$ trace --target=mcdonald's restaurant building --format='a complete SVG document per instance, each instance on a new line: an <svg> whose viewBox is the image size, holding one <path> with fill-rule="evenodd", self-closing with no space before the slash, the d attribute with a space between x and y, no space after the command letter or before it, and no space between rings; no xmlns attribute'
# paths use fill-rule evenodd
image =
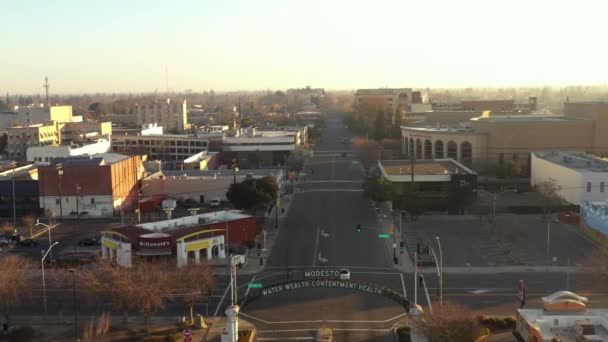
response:
<svg viewBox="0 0 608 342"><path fill-rule="evenodd" d="M229 210L189 216L170 220L123 226L102 233L102 258L109 259L124 267L130 267L138 259L165 259L174 261L178 267L194 264L206 263L210 264L219 263L223 264L226 257L226 231L228 234L231 247L250 244L255 240L256 228L256 222L254 217L237 210Z"/></svg>

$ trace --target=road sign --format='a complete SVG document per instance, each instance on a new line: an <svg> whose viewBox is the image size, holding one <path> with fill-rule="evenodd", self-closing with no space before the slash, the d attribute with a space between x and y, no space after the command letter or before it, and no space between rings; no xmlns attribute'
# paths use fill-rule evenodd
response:
<svg viewBox="0 0 608 342"><path fill-rule="evenodd" d="M518 297L520 300L520 307L523 308L525 307L526 303L526 286L524 280L520 280L519 282L518 289Z"/></svg>
<svg viewBox="0 0 608 342"><path fill-rule="evenodd" d="M396 243L393 243L393 248L396 248Z"/></svg>
<svg viewBox="0 0 608 342"><path fill-rule="evenodd" d="M389 232L390 234L394 234L395 232L395 228L394 224L391 224L389 228Z"/></svg>
<svg viewBox="0 0 608 342"><path fill-rule="evenodd" d="M390 238L390 234L379 234L378 237L381 238L386 238L384 239Z"/></svg>
<svg viewBox="0 0 608 342"><path fill-rule="evenodd" d="M262 288L264 286L260 283L250 283L249 282L248 287L254 289Z"/></svg>
<svg viewBox="0 0 608 342"><path fill-rule="evenodd" d="M190 330L184 330L183 333L184 342L192 342L192 331Z"/></svg>

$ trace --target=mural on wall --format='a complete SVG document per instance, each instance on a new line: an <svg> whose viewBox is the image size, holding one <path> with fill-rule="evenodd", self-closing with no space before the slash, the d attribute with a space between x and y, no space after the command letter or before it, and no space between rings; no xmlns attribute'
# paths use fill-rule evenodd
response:
<svg viewBox="0 0 608 342"><path fill-rule="evenodd" d="M601 232L608 235L608 204L604 203L591 203L587 201L583 201L581 204L581 212L584 219L587 225L592 228Z"/></svg>

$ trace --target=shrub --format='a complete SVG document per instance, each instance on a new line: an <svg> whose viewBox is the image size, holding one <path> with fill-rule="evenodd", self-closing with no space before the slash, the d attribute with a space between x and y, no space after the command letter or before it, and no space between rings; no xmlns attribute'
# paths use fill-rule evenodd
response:
<svg viewBox="0 0 608 342"><path fill-rule="evenodd" d="M410 336L410 328L408 327L402 327L397 329L397 333L398 339L399 342L409 342L411 341Z"/></svg>

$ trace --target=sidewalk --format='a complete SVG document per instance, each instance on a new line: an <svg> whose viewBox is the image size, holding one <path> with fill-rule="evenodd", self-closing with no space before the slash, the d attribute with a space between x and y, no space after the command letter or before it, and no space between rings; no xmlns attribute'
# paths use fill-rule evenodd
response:
<svg viewBox="0 0 608 342"><path fill-rule="evenodd" d="M395 228L396 239L391 233L391 238L386 240L385 246L392 266L401 272L406 273L414 272L414 266L412 261L408 254L407 249L403 251L400 250L400 244L403 240L402 232L399 231L399 220L395 218L391 209L386 203L375 204L380 210L376 212L376 218L381 230L389 232L391 224L393 224ZM393 262L393 258L394 248L396 249L396 254L399 263L396 266ZM393 243L396 243L395 247L393 247Z"/></svg>
<svg viewBox="0 0 608 342"><path fill-rule="evenodd" d="M249 275L258 273L264 270L268 258L281 229L285 227L285 223L293 198L295 194L287 194L280 199L279 208L275 206L265 221L263 230L266 230L266 241L264 247L264 234L260 233L256 238L256 246L258 242L263 247L259 257L257 248L250 249L246 255L246 263L242 267L237 269L237 273L243 275ZM222 264L218 265L215 270L215 274L222 275L228 275L227 267L221 267L221 265L226 265L226 261L222 258ZM276 221L276 210L282 210L285 209L284 213L279 211L279 229L275 229ZM260 259L263 259L264 264L260 266Z"/></svg>

